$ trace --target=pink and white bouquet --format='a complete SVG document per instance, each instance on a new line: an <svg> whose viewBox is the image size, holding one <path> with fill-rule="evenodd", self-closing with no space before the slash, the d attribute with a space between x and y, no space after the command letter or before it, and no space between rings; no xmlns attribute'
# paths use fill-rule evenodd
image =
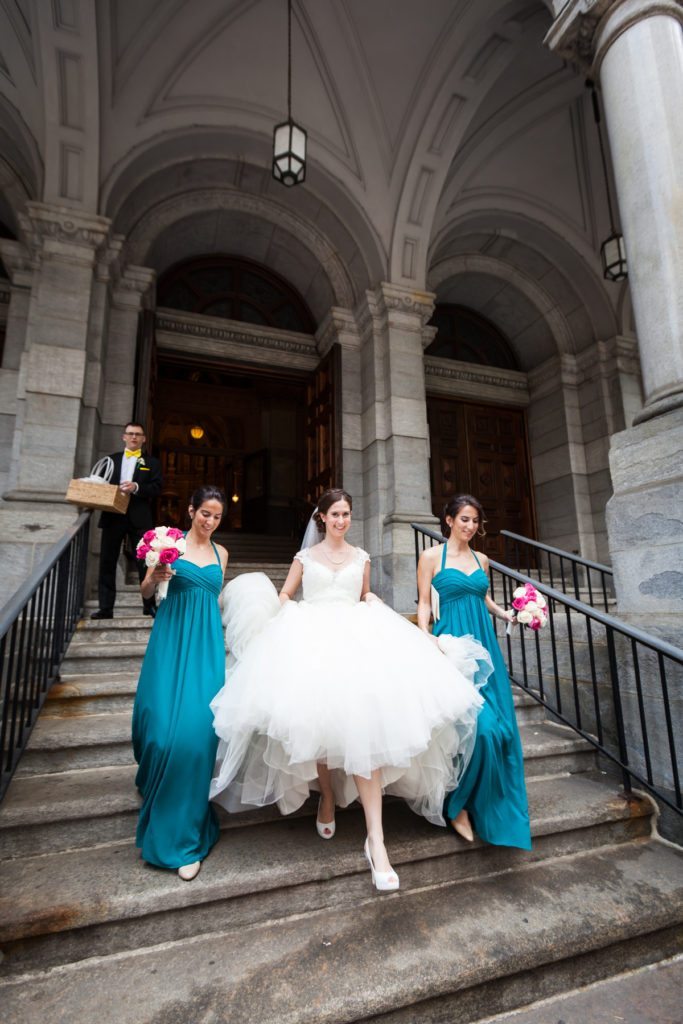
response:
<svg viewBox="0 0 683 1024"><path fill-rule="evenodd" d="M528 583L515 589L512 595L512 606L516 613L516 621L522 625L536 631L544 627L548 620L547 603L545 598L532 584Z"/></svg>
<svg viewBox="0 0 683 1024"><path fill-rule="evenodd" d="M183 531L174 527L160 526L146 532L136 546L136 557L140 560L144 560L147 567L155 568L159 565L171 565L186 552L186 541ZM169 580L164 580L157 585L157 595L160 601L165 599L167 595Z"/></svg>

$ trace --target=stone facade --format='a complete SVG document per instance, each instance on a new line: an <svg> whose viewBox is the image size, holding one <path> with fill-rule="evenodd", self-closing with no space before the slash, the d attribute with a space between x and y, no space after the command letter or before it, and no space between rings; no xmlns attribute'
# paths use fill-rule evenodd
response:
<svg viewBox="0 0 683 1024"><path fill-rule="evenodd" d="M279 33L256 9L233 16L184 3L167 20L157 7L143 19L121 4L108 20L67 4L41 5L35 22L11 24L0 46L0 200L0 253L8 280L0 279L0 322L6 332L0 379L0 427L2 439L0 528L16 563L9 584L18 584L34 559L38 522L56 528L74 516L61 499L69 479L118 443L121 424L133 413L139 310L156 307L154 280L178 260L219 252L254 260L287 278L308 304L318 329L306 336L157 309L157 345L164 350L250 364L312 369L334 344L341 345L342 478L355 497L355 538L372 553L376 588L399 609L414 607L412 520L432 524L427 395L526 409L539 538L604 562L621 551L614 524L630 492L619 490L631 429L644 430L654 445L681 392L680 291L660 282L680 280L681 228L675 174L681 142L671 99L676 93L635 51L658 53L674 75L680 67L680 5L621 2L455 5L449 0L430 0L430 18L409 3L390 27L373 6L302 2L294 5L295 112L310 132L307 184L285 191L269 177L270 136L281 114L284 51ZM517 371L424 356L434 303L462 304L492 321L511 342ZM600 82L629 261L629 286L603 281L598 249L609 228L600 159L582 76L590 67ZM663 154L651 181L642 159L643 145ZM667 477L664 494L674 496L676 481ZM639 82L627 80L636 63Z"/></svg>

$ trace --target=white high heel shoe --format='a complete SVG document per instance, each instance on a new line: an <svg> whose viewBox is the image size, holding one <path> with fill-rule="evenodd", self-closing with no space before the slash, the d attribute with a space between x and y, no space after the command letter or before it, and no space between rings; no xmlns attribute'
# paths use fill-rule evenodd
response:
<svg viewBox="0 0 683 1024"><path fill-rule="evenodd" d="M177 873L180 878L185 881L192 881L198 874L201 867L201 861L197 861L187 865L184 865L177 869Z"/></svg>
<svg viewBox="0 0 683 1024"><path fill-rule="evenodd" d="M323 839L328 840L334 837L336 829L336 823L334 819L331 822L327 823L320 822L316 815L316 828L319 836ZM320 802L319 800L318 811L319 814Z"/></svg>
<svg viewBox="0 0 683 1024"><path fill-rule="evenodd" d="M378 891L394 891L399 889L399 878L397 874L393 869L386 872L380 872L375 869L369 849L369 839L366 838L364 846L364 854L370 866L373 883Z"/></svg>

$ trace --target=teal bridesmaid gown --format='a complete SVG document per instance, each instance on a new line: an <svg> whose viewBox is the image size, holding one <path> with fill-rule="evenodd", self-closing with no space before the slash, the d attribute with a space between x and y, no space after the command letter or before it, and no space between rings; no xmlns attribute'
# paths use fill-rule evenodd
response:
<svg viewBox="0 0 683 1024"><path fill-rule="evenodd" d="M516 719L510 681L485 602L489 581L474 552L478 568L469 574L446 566L447 548L444 544L440 570L431 581L439 596L439 618L433 629L434 634L473 635L491 654L494 671L480 692L485 701L477 722L477 735L473 755L457 789L446 798L443 815L450 821L464 808L469 812L476 833L489 844L531 849L531 840L522 750Z"/></svg>
<svg viewBox="0 0 683 1024"><path fill-rule="evenodd" d="M225 682L225 652L218 600L224 576L215 544L216 563L201 567L182 558L176 561L166 599L160 602L139 678L133 714L133 746L138 768L136 784L143 798L135 840L145 862L171 870L205 858L220 834L215 811L209 803L209 785L213 773L217 743L210 703Z"/></svg>

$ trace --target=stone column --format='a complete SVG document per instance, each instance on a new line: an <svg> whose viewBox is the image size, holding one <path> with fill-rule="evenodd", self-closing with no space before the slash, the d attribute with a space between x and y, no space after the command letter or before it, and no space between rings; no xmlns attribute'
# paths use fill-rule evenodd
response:
<svg viewBox="0 0 683 1024"><path fill-rule="evenodd" d="M640 351L645 402L635 422L641 422L683 405L683 246L683 187L680 169L683 165L683 121L680 98L683 94L683 6L676 0L575 0L565 5L545 41L562 56L576 61L600 82L628 263L629 281Z"/></svg>
<svg viewBox="0 0 683 1024"><path fill-rule="evenodd" d="M4 351L0 371L0 461L0 494L7 489L12 467L12 461L18 422L23 404L18 398L19 384L19 374L26 338L29 305L34 267L28 250L22 243L10 240L0 240L0 255L10 277L9 304L6 311Z"/></svg>
<svg viewBox="0 0 683 1024"><path fill-rule="evenodd" d="M433 310L434 295L382 282L378 288L369 292L356 314L361 340L361 437L364 483L365 544L374 561L373 586L396 611L414 611L416 590L413 534L409 524L416 521L435 527L436 522L431 512L431 493L429 473L429 447L423 357L424 327Z"/></svg>
<svg viewBox="0 0 683 1024"><path fill-rule="evenodd" d="M633 418L633 426L612 436L609 459L613 493L607 505L607 527L620 618L683 648L683 297L683 118L680 111L683 92L683 6L673 0L575 0L565 5L545 41L562 56L574 61L600 81L628 261L629 281L637 330L645 403ZM657 666L642 659L640 667L651 734L653 769L659 783L671 785L671 769L665 751L666 728ZM634 764L643 768L638 710L630 654L624 650L620 683ZM675 728L679 729L683 714L683 678L671 671L668 682Z"/></svg>
<svg viewBox="0 0 683 1024"><path fill-rule="evenodd" d="M316 332L317 349L322 359L328 353L333 344L339 344L341 348L341 404L342 464L340 478L345 489L352 495L354 502L351 541L363 546L365 542L363 529L365 514L363 495L363 474L361 436L361 373L360 340L357 324L352 311L338 307L332 307Z"/></svg>
<svg viewBox="0 0 683 1024"><path fill-rule="evenodd" d="M16 468L8 500L61 502L76 463L81 404L84 389L90 312L96 251L106 238L109 222L104 218L80 214L68 209L37 203L27 203L28 215L21 220L24 234L31 239L34 259L37 263L29 306L25 348L22 361L20 398L24 399L24 416Z"/></svg>
<svg viewBox="0 0 683 1024"><path fill-rule="evenodd" d="M146 298L153 286L156 272L148 268L129 265L114 276L111 284L106 357L104 361L104 391L101 418L100 455L121 447L121 429L134 412L136 358L139 316Z"/></svg>

